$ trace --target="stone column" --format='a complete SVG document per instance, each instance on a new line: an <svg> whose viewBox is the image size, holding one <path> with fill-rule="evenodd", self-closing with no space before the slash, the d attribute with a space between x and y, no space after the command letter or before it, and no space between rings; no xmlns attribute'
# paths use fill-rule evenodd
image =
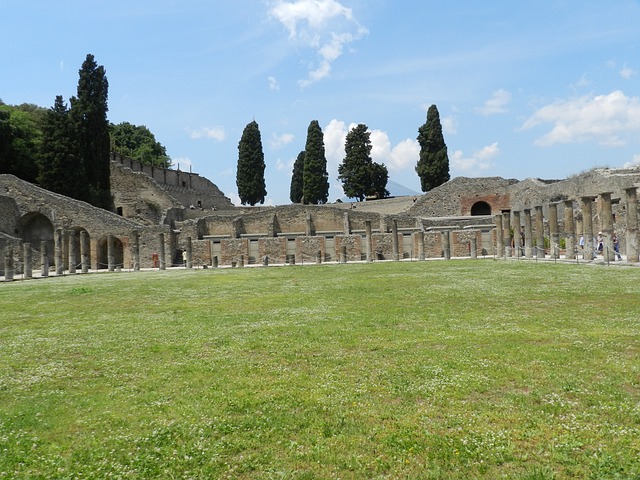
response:
<svg viewBox="0 0 640 480"><path fill-rule="evenodd" d="M370 220L365 220L366 244L366 262L372 262L373 258L372 239L372 226Z"/></svg>
<svg viewBox="0 0 640 480"><path fill-rule="evenodd" d="M346 245L342 245L341 248L340 259L340 263L347 263L347 249Z"/></svg>
<svg viewBox="0 0 640 480"><path fill-rule="evenodd" d="M307 213L306 216L306 225L305 232L306 236L314 236L314 231L312 218L311 213Z"/></svg>
<svg viewBox="0 0 640 480"><path fill-rule="evenodd" d="M107 235L107 263L108 271L111 272L115 271L115 250L114 239L113 235Z"/></svg>
<svg viewBox="0 0 640 480"><path fill-rule="evenodd" d="M525 237L524 241L525 247L525 258L532 258L532 222L531 209L524 209L524 227Z"/></svg>
<svg viewBox="0 0 640 480"><path fill-rule="evenodd" d="M32 254L31 245L29 242L23 244L24 273L25 279L31 279L33 276L33 271Z"/></svg>
<svg viewBox="0 0 640 480"><path fill-rule="evenodd" d="M63 250L63 229L56 229L54 233L54 255L55 267L56 275L61 275L64 273Z"/></svg>
<svg viewBox="0 0 640 480"><path fill-rule="evenodd" d="M615 261L615 253L613 247L613 219L611 199L612 192L605 192L600 194L601 206L601 220L602 230L604 237L604 245L603 258L607 261Z"/></svg>
<svg viewBox="0 0 640 480"><path fill-rule="evenodd" d="M90 245L88 232L85 230L80 231L80 243L81 255L82 273L88 273L90 264Z"/></svg>
<svg viewBox="0 0 640 480"><path fill-rule="evenodd" d="M523 251L522 253L523 236L520 213L519 211L513 211L513 228L514 234L513 247L515 251L513 255L517 258L522 258Z"/></svg>
<svg viewBox="0 0 640 480"><path fill-rule="evenodd" d="M575 229L573 211L573 200L564 200L564 226L565 248L566 252L565 257L568 259L575 259L575 249L576 245L575 238Z"/></svg>
<svg viewBox="0 0 640 480"><path fill-rule="evenodd" d="M69 230L68 234L69 266L69 274L76 274L77 257L76 236L76 232L73 230Z"/></svg>
<svg viewBox="0 0 640 480"><path fill-rule="evenodd" d="M559 240L558 221L557 206L558 204L554 202L548 205L549 225L549 237L551 253L552 258L559 258Z"/></svg>
<svg viewBox="0 0 640 480"><path fill-rule="evenodd" d="M495 214L494 219L496 226L496 256L500 257L504 257L504 235L502 218L502 214Z"/></svg>
<svg viewBox="0 0 640 480"><path fill-rule="evenodd" d="M415 233L417 239L418 253L418 260L422 261L425 260L425 255L424 236L424 232L421 230Z"/></svg>
<svg viewBox="0 0 640 480"><path fill-rule="evenodd" d="M322 260L322 252L320 251L318 251L316 255L316 264L321 264Z"/></svg>
<svg viewBox="0 0 640 480"><path fill-rule="evenodd" d="M443 230L441 234L442 236L442 242L443 246L444 258L448 260L451 258L450 232L447 230Z"/></svg>
<svg viewBox="0 0 640 480"><path fill-rule="evenodd" d="M511 234L511 217L510 219L511 211L509 210L502 210L503 219L504 235L505 250L504 254L506 258L512 257Z"/></svg>
<svg viewBox="0 0 640 480"><path fill-rule="evenodd" d="M473 236L470 239L470 255L472 259L476 259L477 257L477 239L476 232L472 231Z"/></svg>
<svg viewBox="0 0 640 480"><path fill-rule="evenodd" d="M543 206L534 206L535 210L536 242L536 254L537 258L545 258L544 229L544 221Z"/></svg>
<svg viewBox="0 0 640 480"><path fill-rule="evenodd" d="M192 239L189 235L187 238L186 236L186 268L191 270L192 266Z"/></svg>
<svg viewBox="0 0 640 480"><path fill-rule="evenodd" d="M4 265L5 281L13 281L14 277L14 269L13 250L11 246L6 246L4 254Z"/></svg>
<svg viewBox="0 0 640 480"><path fill-rule="evenodd" d="M347 236L351 234L349 212L344 212L343 217L343 227L344 235Z"/></svg>
<svg viewBox="0 0 640 480"><path fill-rule="evenodd" d="M133 267L133 271L140 271L140 248L139 231L132 231L132 238L133 246L132 244Z"/></svg>
<svg viewBox="0 0 640 480"><path fill-rule="evenodd" d="M399 259L399 254L398 235L397 220L394 219L392 222L392 242L393 260L398 261Z"/></svg>
<svg viewBox="0 0 640 480"><path fill-rule="evenodd" d="M637 187L630 187L625 189L627 199L626 218L627 229L626 234L626 249L627 261L635 263L639 262L638 243L638 206Z"/></svg>
<svg viewBox="0 0 640 480"><path fill-rule="evenodd" d="M581 199L581 207L583 219L583 230L582 234L584 239L584 260L593 260L594 256L593 233L592 204L596 197L592 196L583 196Z"/></svg>
<svg viewBox="0 0 640 480"><path fill-rule="evenodd" d="M48 277L49 273L49 262L47 248L47 241L41 241L40 246L40 255L41 273L41 277Z"/></svg>
<svg viewBox="0 0 640 480"><path fill-rule="evenodd" d="M165 247L165 236L163 233L159 233L161 234L158 234L159 246L159 269L161 270L165 270L166 268Z"/></svg>

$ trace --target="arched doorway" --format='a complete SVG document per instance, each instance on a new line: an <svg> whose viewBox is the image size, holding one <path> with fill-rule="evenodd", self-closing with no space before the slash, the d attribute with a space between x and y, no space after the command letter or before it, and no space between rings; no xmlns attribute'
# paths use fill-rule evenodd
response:
<svg viewBox="0 0 640 480"><path fill-rule="evenodd" d="M54 227L50 220L43 214L36 212L32 212L24 215L21 219L21 237L23 241L31 244L31 248L39 251L41 247L41 242L46 242L47 253L52 259L54 254Z"/></svg>
<svg viewBox="0 0 640 480"><path fill-rule="evenodd" d="M109 251L108 242L109 237L103 237L98 241L97 258L97 269L107 269L109 265L109 257L108 259ZM113 259L115 268L122 268L124 260L124 250L122 242L119 238L112 236L113 242Z"/></svg>
<svg viewBox="0 0 640 480"><path fill-rule="evenodd" d="M491 207L487 202L483 201L478 201L472 206L471 211L471 215L474 216L478 216L491 215Z"/></svg>

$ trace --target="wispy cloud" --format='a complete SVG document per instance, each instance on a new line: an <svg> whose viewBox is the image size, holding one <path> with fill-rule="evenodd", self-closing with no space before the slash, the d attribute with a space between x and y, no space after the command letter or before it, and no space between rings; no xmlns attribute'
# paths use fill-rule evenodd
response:
<svg viewBox="0 0 640 480"><path fill-rule="evenodd" d="M280 86L276 78L272 76L269 76L268 79L269 85L269 89L273 91L276 91L280 90Z"/></svg>
<svg viewBox="0 0 640 480"><path fill-rule="evenodd" d="M486 116L498 114L507 113L508 111L507 107L511 100L511 93L503 89L495 91L490 99L486 100L483 106L477 109L478 113Z"/></svg>
<svg viewBox="0 0 640 480"><path fill-rule="evenodd" d="M636 167L640 166L640 154L635 154L630 162L626 162L623 166L625 168L629 168Z"/></svg>
<svg viewBox="0 0 640 480"><path fill-rule="evenodd" d="M620 76L625 79L629 80L630 79L634 76L636 72L625 64L621 70L619 72Z"/></svg>
<svg viewBox="0 0 640 480"><path fill-rule="evenodd" d="M345 46L363 37L367 33L367 29L360 25L354 17L351 9L344 6L336 0L303 0L291 1L277 0L268 13L283 25L288 32L290 41L315 50L319 60L312 65L307 78L298 82L304 88L330 75L333 62L343 54Z"/></svg>
<svg viewBox="0 0 640 480"><path fill-rule="evenodd" d="M550 146L556 144L595 141L601 145L610 146L620 146L625 144L628 136L638 136L640 132L640 99L636 97L627 97L622 91L614 91L610 94L595 96L589 95L567 100L560 100L539 109L522 125L521 129L525 130L533 128L539 125L551 124L553 128L549 132L536 140L535 144L539 146Z"/></svg>
<svg viewBox="0 0 640 480"><path fill-rule="evenodd" d="M211 139L219 141L222 141L227 137L223 127L202 127L198 129L192 129L188 127L185 129L189 135L191 139Z"/></svg>
<svg viewBox="0 0 640 480"><path fill-rule="evenodd" d="M273 148L280 148L293 142L295 138L294 134L289 133L285 133L280 135L273 134L269 142L270 146Z"/></svg>
<svg viewBox="0 0 640 480"><path fill-rule="evenodd" d="M492 161L500 152L497 142L485 147L469 156L465 156L462 150L455 150L450 160L452 170L467 173L479 173L487 170L493 166Z"/></svg>

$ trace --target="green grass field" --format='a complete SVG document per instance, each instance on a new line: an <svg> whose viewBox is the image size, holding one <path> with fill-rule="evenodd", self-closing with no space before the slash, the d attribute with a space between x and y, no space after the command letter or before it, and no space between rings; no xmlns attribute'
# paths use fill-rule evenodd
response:
<svg viewBox="0 0 640 480"><path fill-rule="evenodd" d="M640 478L640 269L547 263L463 260L127 273L99 274L0 284L0 478L119 478L402 479L501 478L526 479Z"/></svg>

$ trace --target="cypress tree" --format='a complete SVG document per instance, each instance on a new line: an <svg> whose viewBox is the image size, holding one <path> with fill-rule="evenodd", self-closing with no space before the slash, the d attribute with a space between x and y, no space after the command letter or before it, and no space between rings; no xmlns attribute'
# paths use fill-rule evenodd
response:
<svg viewBox="0 0 640 480"><path fill-rule="evenodd" d="M450 180L449 169L449 161L447 153L447 148L444 140L438 111L436 105L431 105L428 110L426 123L421 126L418 130L419 133L417 139L420 145L420 157L416 167L416 171L421 181L421 187L423 192L429 191L436 187L445 183Z"/></svg>
<svg viewBox="0 0 640 480"><path fill-rule="evenodd" d="M323 133L317 120L312 120L308 128L305 150L305 157L303 173L303 192L302 201L306 204L324 204L328 201L329 186L323 137Z"/></svg>
<svg viewBox="0 0 640 480"><path fill-rule="evenodd" d="M253 121L245 127L238 146L239 154L237 168L236 183L238 190L238 194L243 205L248 204L253 206L258 203L263 204L267 193L264 178L265 164L260 132L257 122Z"/></svg>
<svg viewBox="0 0 640 480"><path fill-rule="evenodd" d="M303 191L303 179L304 169L305 151L301 151L298 155L295 162L294 161L292 176L290 190L290 198L291 202L295 203L299 203L302 201Z"/></svg>
<svg viewBox="0 0 640 480"><path fill-rule="evenodd" d="M88 183L88 201L94 205L107 209L112 209L112 202L110 190L110 148L109 125L107 118L108 83L104 67L97 65L93 55L88 54L79 71L79 80L76 97L71 98L71 116L77 133L78 143L78 161L84 165Z"/></svg>
<svg viewBox="0 0 640 480"><path fill-rule="evenodd" d="M42 153L40 163L40 173L38 179L40 186L49 190L74 198L83 198L87 193L81 189L86 188L87 180L83 165L79 163L76 156L77 149L75 138L74 126L69 117L69 112L61 96L57 96L53 107L47 111L42 127L43 136L42 145Z"/></svg>

